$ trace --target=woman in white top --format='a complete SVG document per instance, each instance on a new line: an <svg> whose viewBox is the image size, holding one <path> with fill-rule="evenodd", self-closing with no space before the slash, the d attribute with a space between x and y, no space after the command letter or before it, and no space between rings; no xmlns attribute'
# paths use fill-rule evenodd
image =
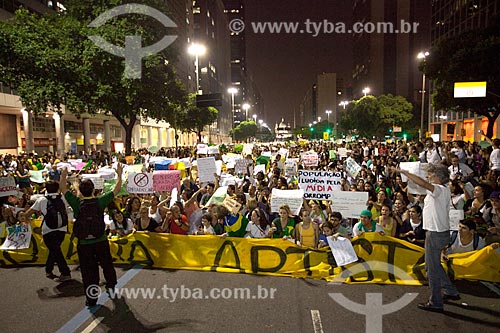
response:
<svg viewBox="0 0 500 333"><path fill-rule="evenodd" d="M154 194L150 197L151 204L148 214L150 218L154 219L158 224L161 224L166 215L166 209L163 207L165 203L168 199L161 202L160 201L158 196Z"/></svg>
<svg viewBox="0 0 500 333"><path fill-rule="evenodd" d="M263 211L259 208L255 208L251 213L251 219L246 228L245 238L267 238L270 231L270 226Z"/></svg>
<svg viewBox="0 0 500 333"><path fill-rule="evenodd" d="M463 187L463 183L459 183L458 181L450 181L448 185L450 189L451 194L450 209L461 210L463 210L465 203L467 199L466 195L464 193Z"/></svg>
<svg viewBox="0 0 500 333"><path fill-rule="evenodd" d="M120 237L122 237L129 234L133 232L135 232L132 221L128 218L125 218L123 214L120 210L115 210L112 214L112 221L109 226L110 234L111 235L116 235Z"/></svg>

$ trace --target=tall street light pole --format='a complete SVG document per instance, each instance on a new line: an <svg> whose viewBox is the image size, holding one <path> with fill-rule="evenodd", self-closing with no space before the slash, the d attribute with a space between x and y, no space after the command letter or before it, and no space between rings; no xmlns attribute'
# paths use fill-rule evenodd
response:
<svg viewBox="0 0 500 333"><path fill-rule="evenodd" d="M250 108L251 107L249 103L243 103L242 106L242 108L245 112L245 120L248 120L248 111Z"/></svg>
<svg viewBox="0 0 500 333"><path fill-rule="evenodd" d="M234 96L238 91L238 89L234 87L230 87L227 91L230 95L231 93L231 106L232 120L233 140L234 142L234 126L235 122L234 105Z"/></svg>
<svg viewBox="0 0 500 333"><path fill-rule="evenodd" d="M419 133L419 138L423 140L424 124L424 113L425 93L425 72L423 72L422 76L422 80L421 101L421 119ZM429 54L429 52L420 52L417 56L417 58L422 60L425 65L425 59Z"/></svg>
<svg viewBox="0 0 500 333"><path fill-rule="evenodd" d="M195 56L195 64L196 84L196 94L198 95L200 90L199 83L199 56L205 54L206 50L205 46L196 43L192 43L189 47L188 49L188 53Z"/></svg>

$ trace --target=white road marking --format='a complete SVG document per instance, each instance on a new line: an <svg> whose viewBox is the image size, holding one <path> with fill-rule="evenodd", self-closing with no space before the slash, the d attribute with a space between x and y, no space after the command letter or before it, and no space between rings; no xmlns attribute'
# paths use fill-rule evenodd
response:
<svg viewBox="0 0 500 333"><path fill-rule="evenodd" d="M90 325L81 332L84 333L88 333L92 332L92 330L100 324L100 322L105 318L103 317L99 317L92 321Z"/></svg>
<svg viewBox="0 0 500 333"><path fill-rule="evenodd" d="M311 315L313 324L313 328L315 333L322 333L324 332L323 329L320 314L319 310L311 310Z"/></svg>

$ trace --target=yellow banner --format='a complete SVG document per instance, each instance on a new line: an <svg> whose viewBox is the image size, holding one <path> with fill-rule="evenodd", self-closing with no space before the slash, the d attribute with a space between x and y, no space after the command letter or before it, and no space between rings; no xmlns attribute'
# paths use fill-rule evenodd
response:
<svg viewBox="0 0 500 333"><path fill-rule="evenodd" d="M351 241L359 258L359 262L338 268L329 248L319 249L302 248L286 240L276 239L265 239L221 238L217 236L189 236L139 232L126 237L110 240L111 253L116 264L142 264L158 268L198 270L307 278L341 281L348 283L372 283L418 285L425 283L424 250L410 243L376 233L367 233ZM480 251L451 255L449 265L450 273L457 279L481 280L495 282L500 282L500 254L488 246ZM42 239L39 223L32 223L33 231L30 248L16 251L0 251L0 266L6 266L28 264L45 264L48 251ZM64 255L69 264L77 264L76 241L72 235L68 234L62 246Z"/></svg>

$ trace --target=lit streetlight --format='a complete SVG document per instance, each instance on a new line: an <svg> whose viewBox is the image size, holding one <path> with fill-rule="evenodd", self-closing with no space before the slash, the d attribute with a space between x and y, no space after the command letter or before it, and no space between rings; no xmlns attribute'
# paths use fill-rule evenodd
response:
<svg viewBox="0 0 500 333"><path fill-rule="evenodd" d="M348 101L347 101L341 101L339 104L339 106L343 106L344 110L346 107L349 103Z"/></svg>
<svg viewBox="0 0 500 333"><path fill-rule="evenodd" d="M255 114L251 117L253 118L255 123L257 122L257 115Z"/></svg>
<svg viewBox="0 0 500 333"><path fill-rule="evenodd" d="M362 94L363 92L364 96L367 96L368 93L370 93L370 89L369 87L365 87L362 91Z"/></svg>
<svg viewBox="0 0 500 333"><path fill-rule="evenodd" d="M196 82L196 94L199 94L199 56L205 54L206 50L205 46L196 43L192 43L189 47L188 49L188 53L195 56L195 62Z"/></svg>
<svg viewBox="0 0 500 333"><path fill-rule="evenodd" d="M421 119L419 133L419 138L423 140L423 136L424 128L423 130L424 118L424 113L425 93L425 72L423 72L422 75L422 80L421 101ZM428 55L429 57L429 52L425 51L426 52L422 52L418 53L417 58L424 62L425 65L425 60Z"/></svg>
<svg viewBox="0 0 500 333"><path fill-rule="evenodd" d="M250 107L251 107L249 103L243 103L241 107L242 107L242 108L245 112L245 120L248 120L248 109L250 109Z"/></svg>
<svg viewBox="0 0 500 333"><path fill-rule="evenodd" d="M329 117L332 112L332 110L326 110L325 112L327 115L327 120L329 126Z"/></svg>

